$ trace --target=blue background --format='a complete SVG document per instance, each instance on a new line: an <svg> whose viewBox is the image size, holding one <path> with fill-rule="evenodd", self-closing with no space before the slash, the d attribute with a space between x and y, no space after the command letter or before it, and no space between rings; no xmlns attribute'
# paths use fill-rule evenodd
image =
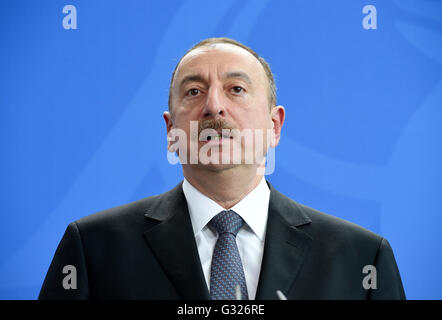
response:
<svg viewBox="0 0 442 320"><path fill-rule="evenodd" d="M182 178L181 167L170 165L166 158L166 133L162 112L166 110L170 75L178 60L190 46L207 37L228 36L249 45L269 61L275 75L278 92L278 103L286 106L287 116L280 145L276 150L276 170L266 178L279 190L299 202L361 225L387 238L393 247L408 299L442 299L442 231L442 143L442 2L433 0L261 1L183 1L179 0L149 1L75 1L33 1L1 0L0 5L0 213L0 299L35 299L57 246L69 222L97 211L163 192L175 186ZM364 30L362 8L369 3L377 8L377 30ZM77 7L77 30L64 30L62 8L68 4Z"/></svg>

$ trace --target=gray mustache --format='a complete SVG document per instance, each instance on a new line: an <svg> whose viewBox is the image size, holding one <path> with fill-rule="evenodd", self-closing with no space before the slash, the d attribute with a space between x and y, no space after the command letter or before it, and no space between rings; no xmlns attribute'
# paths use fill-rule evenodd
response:
<svg viewBox="0 0 442 320"><path fill-rule="evenodd" d="M203 130L208 129L220 130L225 129L231 130L235 129L235 126L232 126L230 123L223 119L211 119L207 120L203 120L199 122L198 131L199 136Z"/></svg>

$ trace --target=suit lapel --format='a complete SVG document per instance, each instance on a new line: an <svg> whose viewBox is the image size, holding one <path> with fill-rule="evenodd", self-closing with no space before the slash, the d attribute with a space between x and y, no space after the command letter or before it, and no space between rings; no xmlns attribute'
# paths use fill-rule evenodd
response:
<svg viewBox="0 0 442 320"><path fill-rule="evenodd" d="M145 215L150 226L144 233L144 237L155 256L169 278L183 299L192 300L209 299L209 293L202 269L184 194L180 183L176 188L160 196L156 200L147 210ZM290 298L293 294L290 290L313 240L310 236L298 227L312 222L301 210L295 202L278 192L268 183L271 191L264 251L256 296L256 300L268 300L277 299L276 290L280 290Z"/></svg>
<svg viewBox="0 0 442 320"><path fill-rule="evenodd" d="M177 187L163 195L158 197L157 201L148 209L145 215L149 222L154 225L144 232L144 236L148 244L167 275L183 299L190 300L208 299L209 295L208 290L203 273L187 207L187 203L180 183Z"/></svg>
<svg viewBox="0 0 442 320"><path fill-rule="evenodd" d="M278 192L269 184L271 191L264 251L256 298L262 300L268 300L277 299L276 291L280 289L289 299L291 295L289 291L293 284L300 268L313 240L308 234L300 230L300 226L310 223L311 221L300 209L295 202Z"/></svg>

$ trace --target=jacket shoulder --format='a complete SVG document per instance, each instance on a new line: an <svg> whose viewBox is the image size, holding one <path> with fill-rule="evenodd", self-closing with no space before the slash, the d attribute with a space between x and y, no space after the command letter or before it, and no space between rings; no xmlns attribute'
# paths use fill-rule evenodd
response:
<svg viewBox="0 0 442 320"><path fill-rule="evenodd" d="M354 223L338 217L318 210L298 202L288 197L276 190L271 185L271 191L273 194L271 198L274 202L273 207L292 225L296 226L314 238L319 239L326 239L341 242L352 241L369 243L373 245L379 245L383 238L379 235L361 226Z"/></svg>
<svg viewBox="0 0 442 320"><path fill-rule="evenodd" d="M382 244L386 241L383 237L378 234L352 222L343 219L317 210L302 204L296 203L298 208L311 219L311 223L302 227L302 231L308 233L315 241L318 246L325 248L333 248L337 252L344 248L350 253L352 257L356 257L361 254L367 254L374 257L377 253Z"/></svg>
<svg viewBox="0 0 442 320"><path fill-rule="evenodd" d="M139 200L100 211L86 216L74 221L81 229L98 226L112 227L111 226L121 227L128 224L137 224L141 221L145 221L145 215L151 211L155 211L155 208L171 201L176 198L177 194L181 188L181 183L173 189L161 194L147 197Z"/></svg>

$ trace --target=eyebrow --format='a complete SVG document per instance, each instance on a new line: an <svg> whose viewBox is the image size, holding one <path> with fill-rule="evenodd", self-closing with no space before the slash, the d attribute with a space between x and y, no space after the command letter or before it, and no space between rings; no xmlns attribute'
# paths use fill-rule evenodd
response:
<svg viewBox="0 0 442 320"><path fill-rule="evenodd" d="M243 80L249 84L250 86L252 83L252 82L247 74L243 72L237 71L233 72L229 72L225 74L223 78L227 79L234 78L239 78Z"/></svg>
<svg viewBox="0 0 442 320"><path fill-rule="evenodd" d="M251 81L249 76L245 73L240 71L234 71L232 72L228 72L223 75L223 79L239 78L251 85L252 81ZM184 77L181 81L179 87L181 87L185 84L189 82L200 82L204 83L207 82L205 78L198 74L192 74L194 75L189 75Z"/></svg>
<svg viewBox="0 0 442 320"><path fill-rule="evenodd" d="M194 75L189 75L185 77L181 80L179 88L180 87L181 87L188 82L206 82L205 79L200 75L196 74Z"/></svg>

